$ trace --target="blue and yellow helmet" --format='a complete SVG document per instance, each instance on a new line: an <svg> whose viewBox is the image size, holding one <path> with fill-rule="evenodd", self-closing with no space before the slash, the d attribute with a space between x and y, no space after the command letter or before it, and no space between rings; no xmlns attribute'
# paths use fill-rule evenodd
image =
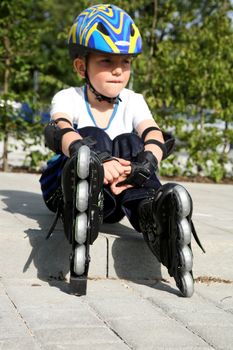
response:
<svg viewBox="0 0 233 350"><path fill-rule="evenodd" d="M133 55L135 56L141 53L142 49L142 40L138 29L131 17L124 11L115 5L107 4L100 4L88 8L79 15L72 26L69 35L68 42L71 58L74 59L79 56L84 56L90 52L97 52L110 54Z"/></svg>

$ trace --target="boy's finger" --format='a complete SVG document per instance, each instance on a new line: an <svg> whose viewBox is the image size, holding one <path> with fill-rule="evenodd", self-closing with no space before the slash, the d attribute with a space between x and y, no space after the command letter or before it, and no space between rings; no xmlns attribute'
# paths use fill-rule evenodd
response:
<svg viewBox="0 0 233 350"><path fill-rule="evenodd" d="M125 165L126 166L131 164L131 162L122 158L117 158L121 165Z"/></svg>

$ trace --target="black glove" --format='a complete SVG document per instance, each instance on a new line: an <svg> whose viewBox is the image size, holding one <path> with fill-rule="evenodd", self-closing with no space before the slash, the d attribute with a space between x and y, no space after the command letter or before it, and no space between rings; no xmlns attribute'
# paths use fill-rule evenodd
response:
<svg viewBox="0 0 233 350"><path fill-rule="evenodd" d="M157 169L158 162L156 158L151 151L144 151L139 154L137 158L137 162L133 162L131 163L131 167L132 169L130 174L126 179L126 180L119 182L115 187L119 187L123 185L129 184L134 186L143 187L144 184L151 176Z"/></svg>
<svg viewBox="0 0 233 350"><path fill-rule="evenodd" d="M73 141L70 145L69 147L69 151L70 157L73 157L78 151L81 146L84 145L88 146L90 149L97 143L95 139L93 137L89 136L82 139Z"/></svg>

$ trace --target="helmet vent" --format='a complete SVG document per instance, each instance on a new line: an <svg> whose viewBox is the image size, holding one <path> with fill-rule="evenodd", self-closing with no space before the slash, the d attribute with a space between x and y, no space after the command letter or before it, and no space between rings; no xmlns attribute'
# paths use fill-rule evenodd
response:
<svg viewBox="0 0 233 350"><path fill-rule="evenodd" d="M131 23L130 32L131 36L134 36L135 32L135 30L132 24Z"/></svg>
<svg viewBox="0 0 233 350"><path fill-rule="evenodd" d="M97 29L102 33L105 35L108 35L109 37L109 32L108 31L104 25L103 23L99 22L97 26Z"/></svg>

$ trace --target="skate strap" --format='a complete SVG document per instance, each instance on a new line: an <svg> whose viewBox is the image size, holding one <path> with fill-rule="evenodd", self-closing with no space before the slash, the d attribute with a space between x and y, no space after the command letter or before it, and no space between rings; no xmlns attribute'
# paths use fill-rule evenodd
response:
<svg viewBox="0 0 233 350"><path fill-rule="evenodd" d="M46 237L46 240L48 240L51 236L55 228L59 217L61 212L60 207L60 205L58 205L57 211L54 219L49 229L48 233Z"/></svg>
<svg viewBox="0 0 233 350"><path fill-rule="evenodd" d="M206 252L201 243L197 234L192 220L191 221L191 229L196 242L200 248L203 252L203 253L207 253Z"/></svg>

